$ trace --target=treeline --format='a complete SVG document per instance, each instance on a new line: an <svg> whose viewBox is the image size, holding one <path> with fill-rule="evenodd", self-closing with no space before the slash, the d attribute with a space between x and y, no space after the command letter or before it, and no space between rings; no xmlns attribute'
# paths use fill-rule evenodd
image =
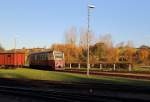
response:
<svg viewBox="0 0 150 102"><path fill-rule="evenodd" d="M138 48L135 48L132 41L124 42L119 43L115 45L113 43L112 38L110 34L106 34L97 38L96 39L93 33L88 34L90 35L88 37L87 34L87 30L85 29L81 29L79 34L74 26L65 32L64 37L65 40L63 44L53 44L51 47L51 49L56 50L63 51L65 55L65 59L66 63L85 63L87 58L87 37L91 40L89 41L90 45L90 62L91 64L98 63L106 62L109 63L114 63L123 62L136 64L145 65L150 65L150 47L144 45Z"/></svg>
<svg viewBox="0 0 150 102"><path fill-rule="evenodd" d="M6 51L5 50L0 43L0 52Z"/></svg>

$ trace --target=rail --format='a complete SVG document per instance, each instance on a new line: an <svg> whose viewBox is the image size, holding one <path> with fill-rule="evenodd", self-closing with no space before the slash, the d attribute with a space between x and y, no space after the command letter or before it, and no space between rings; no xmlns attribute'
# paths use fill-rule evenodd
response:
<svg viewBox="0 0 150 102"><path fill-rule="evenodd" d="M101 101L106 102L110 101L110 100L115 102L118 101L116 102L128 101L126 102L133 101L150 101L149 94L141 94L143 93L136 94L132 94L127 92L125 93L113 91L107 90L109 91L99 90L101 92L97 93L90 94L88 93L82 93L79 89L77 93L72 90L74 89L68 90L70 91L62 90L58 90L51 88L53 89L46 90L34 88L19 87L1 86L0 87L0 92L2 93L11 94L19 96L23 96L39 98L45 99L53 101L71 102L85 102L89 101L93 102L97 102ZM111 84L103 84L100 86L94 86L97 87L105 87ZM82 84L81 86L89 87L89 85L87 84ZM120 86L120 88L123 87L129 87L127 86ZM92 92L91 89L90 91Z"/></svg>

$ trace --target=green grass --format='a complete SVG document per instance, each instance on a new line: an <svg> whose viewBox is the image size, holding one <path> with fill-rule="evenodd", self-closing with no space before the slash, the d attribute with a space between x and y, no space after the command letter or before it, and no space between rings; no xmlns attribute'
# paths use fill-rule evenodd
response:
<svg viewBox="0 0 150 102"><path fill-rule="evenodd" d="M150 72L150 68L144 68L136 67L132 69L134 70L132 71L143 72Z"/></svg>
<svg viewBox="0 0 150 102"><path fill-rule="evenodd" d="M132 72L150 72L150 68L149 68L136 67L132 68ZM101 70L98 68L90 68L91 71L113 71L113 68L102 68L102 70ZM116 71L127 72L130 70L128 68L124 69L122 68L118 68L120 69L116 69ZM81 69L77 68L71 68L72 69L76 69L82 71L86 71L88 69L86 68L79 68ZM66 68L67 69L71 70L70 69L70 68Z"/></svg>
<svg viewBox="0 0 150 102"><path fill-rule="evenodd" d="M25 79L42 80L43 80L60 81L72 83L76 82L85 83L85 82L88 83L110 83L119 84L136 85L150 85L150 81L146 80L132 79L127 78L113 77L96 76L92 76L92 75L88 77L85 75L79 74L75 74L62 72L46 71L31 69L24 69L26 68L22 69L21 68L19 69L0 69L0 78L14 78Z"/></svg>

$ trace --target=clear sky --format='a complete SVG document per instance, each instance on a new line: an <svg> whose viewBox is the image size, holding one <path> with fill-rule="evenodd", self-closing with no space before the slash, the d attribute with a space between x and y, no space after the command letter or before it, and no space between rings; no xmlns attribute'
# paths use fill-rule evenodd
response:
<svg viewBox="0 0 150 102"><path fill-rule="evenodd" d="M4 48L9 49L14 47L14 35L17 39L17 48L28 47L42 47L46 46L47 47L54 43L62 43L63 41L64 33L69 27L74 26L78 29L82 28L87 26L87 0L0 0L0 42ZM139 46L143 44L150 45L150 0L90 0L96 7L92 12L91 23L91 28L97 37L106 33L111 33L114 43L131 40L133 41L135 46Z"/></svg>

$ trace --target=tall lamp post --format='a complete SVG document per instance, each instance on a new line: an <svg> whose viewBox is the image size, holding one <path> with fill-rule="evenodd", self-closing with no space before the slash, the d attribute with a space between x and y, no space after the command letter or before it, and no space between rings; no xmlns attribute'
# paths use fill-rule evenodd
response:
<svg viewBox="0 0 150 102"><path fill-rule="evenodd" d="M89 40L90 26L90 10L95 8L95 6L93 5L88 4L88 26L87 39L87 76L89 76L90 65L89 60Z"/></svg>
<svg viewBox="0 0 150 102"><path fill-rule="evenodd" d="M16 34L14 37L14 59L15 63L14 61L15 65L16 66L17 66L16 61Z"/></svg>

